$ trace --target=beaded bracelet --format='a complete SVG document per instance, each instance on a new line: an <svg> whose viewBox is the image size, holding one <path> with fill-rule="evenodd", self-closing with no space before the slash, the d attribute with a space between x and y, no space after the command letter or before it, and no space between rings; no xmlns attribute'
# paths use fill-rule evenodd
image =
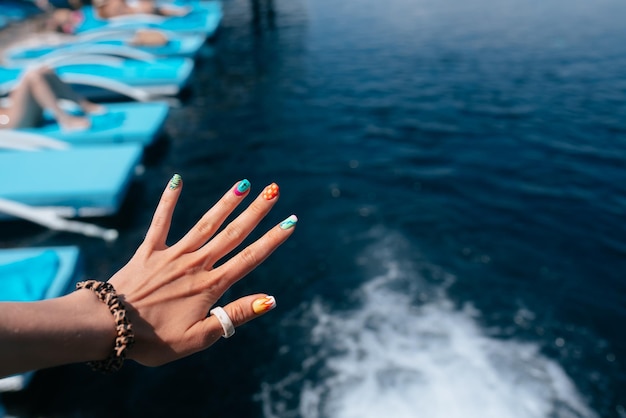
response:
<svg viewBox="0 0 626 418"><path fill-rule="evenodd" d="M115 320L117 335L113 349L111 353L105 360L95 361L91 361L87 363L94 370L106 373L112 373L117 371L121 368L126 357L126 351L131 348L134 342L134 333L130 322L127 316L125 306L119 298L112 284L94 280L87 280L76 284L76 290L84 288L95 292L100 301L106 304L113 316Z"/></svg>

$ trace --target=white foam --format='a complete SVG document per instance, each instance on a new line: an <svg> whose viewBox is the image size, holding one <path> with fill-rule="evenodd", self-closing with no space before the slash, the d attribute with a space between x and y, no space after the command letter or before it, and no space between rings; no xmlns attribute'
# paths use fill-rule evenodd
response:
<svg viewBox="0 0 626 418"><path fill-rule="evenodd" d="M429 286L407 260L399 259L386 239L367 251L363 260L382 268L383 273L373 277L357 290L362 306L349 312L337 312L317 300L306 308L313 321L309 334L311 344L315 351L304 363L301 370L295 371L280 381L264 385L261 396L266 417L345 418L403 418L408 417L445 418L552 418L597 417L586 405L571 380L558 364L540 353L536 344L501 340L488 336L481 328L472 309L457 310L444 293L443 287L438 287L438 295L421 304L416 303L415 292ZM406 285L407 274L413 287Z"/></svg>

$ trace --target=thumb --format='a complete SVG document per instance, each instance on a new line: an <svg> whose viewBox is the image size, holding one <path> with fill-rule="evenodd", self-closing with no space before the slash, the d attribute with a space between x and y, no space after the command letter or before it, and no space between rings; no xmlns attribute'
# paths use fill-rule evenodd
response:
<svg viewBox="0 0 626 418"><path fill-rule="evenodd" d="M276 307L276 302L274 297L266 294L256 294L243 297L232 302L223 307L224 310L236 328L262 315ZM225 334L222 324L216 315L212 314L195 325L193 331L203 336L204 345L201 349L207 348Z"/></svg>

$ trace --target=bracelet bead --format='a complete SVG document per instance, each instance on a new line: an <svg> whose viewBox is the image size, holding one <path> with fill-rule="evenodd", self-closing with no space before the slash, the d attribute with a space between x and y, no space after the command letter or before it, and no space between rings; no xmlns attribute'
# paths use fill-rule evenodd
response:
<svg viewBox="0 0 626 418"><path fill-rule="evenodd" d="M115 321L117 336L115 340L113 350L105 360L91 361L87 363L94 370L108 374L118 371L122 366L125 359L127 350L134 344L134 334L132 326L127 316L126 310L124 305L117 294L112 284L94 280L89 280L76 283L76 289L88 289L94 292L97 296L99 300L106 304L113 316Z"/></svg>

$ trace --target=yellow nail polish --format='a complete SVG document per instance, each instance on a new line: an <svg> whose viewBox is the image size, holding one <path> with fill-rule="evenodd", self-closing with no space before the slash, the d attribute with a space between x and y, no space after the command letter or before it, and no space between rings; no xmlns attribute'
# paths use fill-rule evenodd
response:
<svg viewBox="0 0 626 418"><path fill-rule="evenodd" d="M255 300L252 304L252 307L255 314L261 314L270 310L274 309L276 306L276 299L272 296L267 296Z"/></svg>

